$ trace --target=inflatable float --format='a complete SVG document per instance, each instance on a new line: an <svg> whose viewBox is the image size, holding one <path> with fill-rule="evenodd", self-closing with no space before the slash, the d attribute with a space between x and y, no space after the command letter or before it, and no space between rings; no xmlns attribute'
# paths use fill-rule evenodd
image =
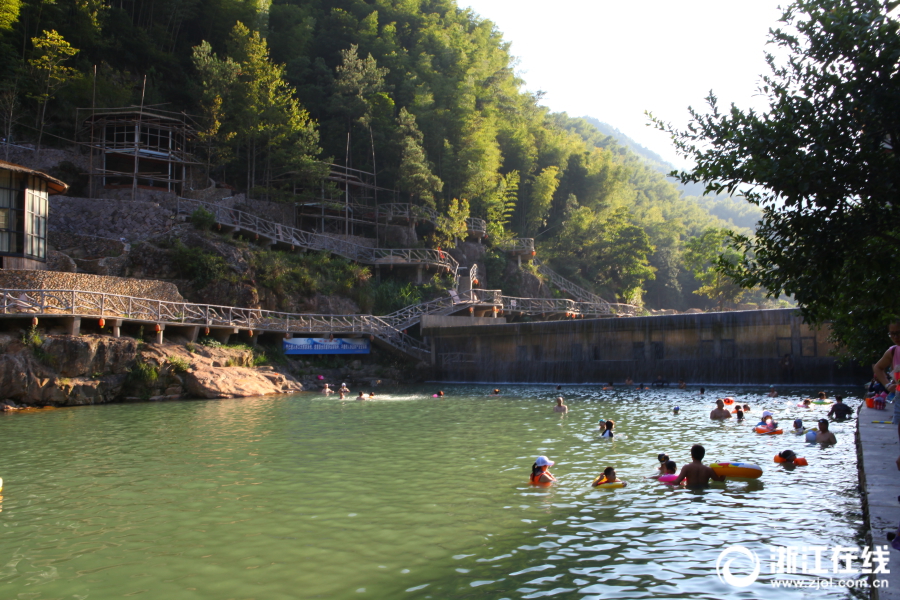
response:
<svg viewBox="0 0 900 600"><path fill-rule="evenodd" d="M755 433L763 435L776 435L783 434L783 430L780 428L774 430L770 430L764 427L759 427L755 427Z"/></svg>
<svg viewBox="0 0 900 600"><path fill-rule="evenodd" d="M592 484L592 487L606 489L625 488L625 482L619 481L609 482L605 482L597 483L604 480L604 476L602 475L597 477Z"/></svg>
<svg viewBox="0 0 900 600"><path fill-rule="evenodd" d="M735 403L734 399L730 397L727 397L723 399L723 403L726 405L731 405Z"/></svg>
<svg viewBox="0 0 900 600"><path fill-rule="evenodd" d="M797 466L808 466L808 461L804 458L799 457L794 459L793 464ZM787 463L788 461L780 456L775 454L774 461L776 463Z"/></svg>
<svg viewBox="0 0 900 600"><path fill-rule="evenodd" d="M719 463L713 463L709 465L717 475L735 478L755 479L760 477L763 472L760 466L752 463L732 462L721 462Z"/></svg>
<svg viewBox="0 0 900 600"><path fill-rule="evenodd" d="M667 483L667 484L676 482L679 476L676 474L666 474L659 477L658 481L662 483Z"/></svg>

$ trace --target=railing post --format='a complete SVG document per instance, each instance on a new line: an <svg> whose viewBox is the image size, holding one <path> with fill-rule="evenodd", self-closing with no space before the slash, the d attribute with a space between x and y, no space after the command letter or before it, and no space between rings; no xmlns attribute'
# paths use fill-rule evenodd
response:
<svg viewBox="0 0 900 600"><path fill-rule="evenodd" d="M72 315L76 314L76 297L77 291L73 290L72 292L71 307L71 313Z"/></svg>

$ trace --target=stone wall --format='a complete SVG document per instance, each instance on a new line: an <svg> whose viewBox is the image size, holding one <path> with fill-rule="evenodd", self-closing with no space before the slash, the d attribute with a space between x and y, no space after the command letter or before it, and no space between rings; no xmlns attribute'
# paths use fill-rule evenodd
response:
<svg viewBox="0 0 900 600"><path fill-rule="evenodd" d="M167 201L165 206L157 202L146 202L140 201L78 198L63 196L51 196L49 200L50 204L49 229L53 231L74 233L115 239L124 238L129 242L143 240L169 231L175 222L174 209L167 206L173 203Z"/></svg>
<svg viewBox="0 0 900 600"><path fill-rule="evenodd" d="M51 230L48 234L48 242L54 248L65 253L74 258L94 259L105 257L115 257L123 255L129 248L129 244L118 239L107 238L65 231Z"/></svg>
<svg viewBox="0 0 900 600"><path fill-rule="evenodd" d="M105 276L76 273L45 271L21 271L5 270L0 272L0 288L9 289L27 289L72 290L99 292L174 302L183 302L184 300L174 284L158 281Z"/></svg>
<svg viewBox="0 0 900 600"><path fill-rule="evenodd" d="M651 384L659 378L673 382L682 379L692 384L856 384L871 378L871 369L839 364L829 353L832 348L827 328L815 329L806 324L794 309L771 310L646 317L601 319L438 328L423 327L423 334L433 338L440 379L447 381L574 383L620 383L631 377L635 383ZM471 357L465 362L453 362L460 355Z"/></svg>

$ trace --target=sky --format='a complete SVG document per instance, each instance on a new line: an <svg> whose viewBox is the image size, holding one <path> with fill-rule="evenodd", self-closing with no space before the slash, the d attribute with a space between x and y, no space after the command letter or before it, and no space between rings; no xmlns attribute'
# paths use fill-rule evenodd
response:
<svg viewBox="0 0 900 600"><path fill-rule="evenodd" d="M459 0L459 6L472 8L477 14L494 22L520 63L517 69L528 91L545 91L542 103L555 112L566 112L572 117L592 116L615 127L638 142L681 168L688 164L677 156L668 135L647 126L645 111L682 129L688 124L688 106L703 109L708 91L714 91L723 107L733 102L743 109L763 106L756 92L761 75L769 72L764 57L769 27L776 27L786 1L756 0L522 0Z"/></svg>

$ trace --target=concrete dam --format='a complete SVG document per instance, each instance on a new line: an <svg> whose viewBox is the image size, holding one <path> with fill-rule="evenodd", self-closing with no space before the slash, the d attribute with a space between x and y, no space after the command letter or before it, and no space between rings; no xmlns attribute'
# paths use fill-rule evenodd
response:
<svg viewBox="0 0 900 600"><path fill-rule="evenodd" d="M661 380L674 383L682 379L691 384L707 383L763 385L808 384L852 385L865 383L872 377L871 368L848 362L842 365L829 353L833 348L827 327L816 329L806 324L795 309L765 310L507 324L503 319L457 317L424 318L421 331L431 346L436 379L449 382L600 383L626 381L649 384Z"/></svg>

